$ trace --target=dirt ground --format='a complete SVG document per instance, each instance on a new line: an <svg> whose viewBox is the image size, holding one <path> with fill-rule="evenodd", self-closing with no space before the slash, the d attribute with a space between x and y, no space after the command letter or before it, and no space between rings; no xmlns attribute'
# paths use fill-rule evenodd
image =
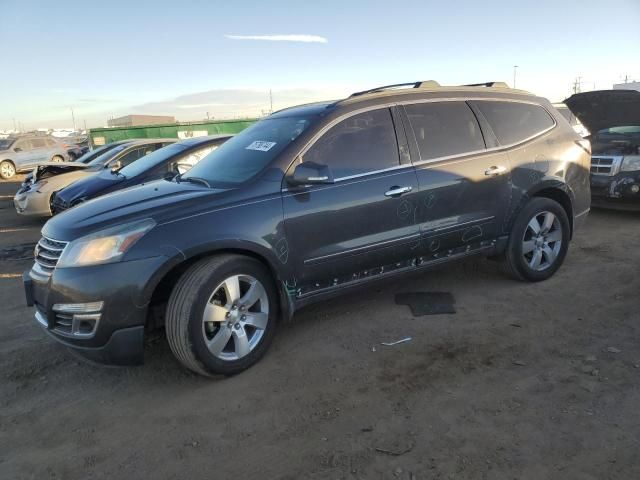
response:
<svg viewBox="0 0 640 480"><path fill-rule="evenodd" d="M43 221L19 219L10 202L18 184L0 183L0 367L0 479L205 479L248 478L317 479L640 479L640 315L639 310L640 214L594 211L572 244L565 265L553 279L539 284L524 284L502 277L493 261L474 260L379 286L298 312L292 324L282 324L271 349L260 363L236 377L211 381L189 373L176 363L163 336L147 343L145 367L101 369L78 360L40 330L25 302L19 273L31 267L30 259L18 260L20 251L6 248L36 242ZM457 315L413 317L408 307L394 304L396 291L451 291L456 299ZM412 336L412 341L387 348L379 343Z"/></svg>

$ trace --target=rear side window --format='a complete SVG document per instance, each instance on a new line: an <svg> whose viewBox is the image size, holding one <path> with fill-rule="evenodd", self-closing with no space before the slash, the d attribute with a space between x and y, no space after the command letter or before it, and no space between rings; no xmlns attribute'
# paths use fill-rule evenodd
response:
<svg viewBox="0 0 640 480"><path fill-rule="evenodd" d="M395 130L389 109L381 109L358 114L350 117L334 126L319 139L304 155L303 161L310 161L329 166L335 178L339 178L381 170L399 165L399 156Z"/></svg>
<svg viewBox="0 0 640 480"><path fill-rule="evenodd" d="M417 141L421 159L425 160L477 151L485 149L485 143L477 119L468 105L464 102L435 102L410 105L406 105L405 109Z"/></svg>
<svg viewBox="0 0 640 480"><path fill-rule="evenodd" d="M513 102L491 101L478 101L474 102L490 124L500 144L507 145L521 142L538 134L554 126L555 122L545 109L538 105Z"/></svg>
<svg viewBox="0 0 640 480"><path fill-rule="evenodd" d="M45 148L46 146L45 140L43 139L32 139L30 141L32 148L36 149L39 148Z"/></svg>

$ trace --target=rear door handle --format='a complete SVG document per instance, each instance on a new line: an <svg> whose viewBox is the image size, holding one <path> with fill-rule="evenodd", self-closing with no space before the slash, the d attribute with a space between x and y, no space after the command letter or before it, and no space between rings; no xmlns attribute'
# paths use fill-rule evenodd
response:
<svg viewBox="0 0 640 480"><path fill-rule="evenodd" d="M412 191L412 187L410 186L401 187L397 186L392 186L386 193L385 191L385 196L388 197L396 197L401 196L401 195Z"/></svg>
<svg viewBox="0 0 640 480"><path fill-rule="evenodd" d="M491 166L490 168L485 171L485 175L488 176L495 176L500 175L506 172L506 167L502 166Z"/></svg>

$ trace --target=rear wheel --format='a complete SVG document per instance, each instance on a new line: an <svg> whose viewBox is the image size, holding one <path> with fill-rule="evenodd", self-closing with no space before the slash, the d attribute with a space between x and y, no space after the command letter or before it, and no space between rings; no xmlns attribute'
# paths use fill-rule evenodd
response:
<svg viewBox="0 0 640 480"><path fill-rule="evenodd" d="M555 201L547 198L534 198L522 209L515 222L510 237L504 261L507 272L519 279L529 281L541 281L550 278L561 266L567 253L570 234L570 226L568 217L563 207Z"/></svg>
<svg viewBox="0 0 640 480"><path fill-rule="evenodd" d="M186 271L175 286L168 302L166 320L166 331L168 342L174 354L183 365L197 373L205 375L231 375L243 371L258 361L266 351L275 333L278 305L277 295L269 271L257 260L237 255L221 255L199 261Z"/></svg>
<svg viewBox="0 0 640 480"><path fill-rule="evenodd" d="M9 160L5 160L1 162L0 163L0 177L4 179L9 179L15 176L16 172L15 165Z"/></svg>
<svg viewBox="0 0 640 480"><path fill-rule="evenodd" d="M59 155L56 155L52 157L52 161L55 162L63 162L64 160L64 158L63 157Z"/></svg>

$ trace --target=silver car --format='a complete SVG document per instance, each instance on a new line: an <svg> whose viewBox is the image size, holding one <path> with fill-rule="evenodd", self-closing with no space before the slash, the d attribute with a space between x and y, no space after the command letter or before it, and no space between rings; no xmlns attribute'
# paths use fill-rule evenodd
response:
<svg viewBox="0 0 640 480"><path fill-rule="evenodd" d="M51 202L55 193L76 181L108 169L115 173L126 166L147 155L176 141L175 139L139 139L120 142L103 147L73 162L55 163L45 163L36 167L31 175L27 176L14 197L14 206L18 214L29 216L52 216ZM85 164L84 159L93 158Z"/></svg>
<svg viewBox="0 0 640 480"><path fill-rule="evenodd" d="M0 177L4 179L10 179L18 172L29 170L36 166L45 162L63 162L69 159L67 152L63 145L53 138L44 136L22 136L14 138L0 139Z"/></svg>

